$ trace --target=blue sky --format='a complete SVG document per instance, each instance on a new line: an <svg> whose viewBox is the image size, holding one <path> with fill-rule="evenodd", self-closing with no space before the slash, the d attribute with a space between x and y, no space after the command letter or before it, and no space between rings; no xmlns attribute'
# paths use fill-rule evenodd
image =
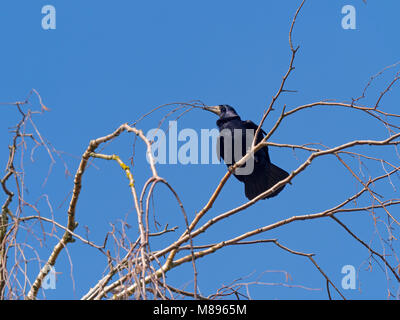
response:
<svg viewBox="0 0 400 320"><path fill-rule="evenodd" d="M106 135L125 122L132 122L156 106L167 103L200 100L209 105L228 104L233 105L242 117L257 122L276 91L290 60L288 33L291 21L300 1L170 1L3 1L0 5L0 37L2 46L0 64L0 102L24 100L32 88L37 89L49 111L34 120L40 131L61 154L71 173L75 172L81 156L91 139ZM400 60L398 1L369 1L365 5L362 0L332 1L307 1L296 24L293 39L300 47L295 63L296 67L286 86L299 92L284 95L277 105L292 107L324 99L350 100L360 95L369 78L387 66ZM263 273L261 281L307 287L315 290L277 285L255 285L250 287L251 297L258 299L326 299L325 280L307 258L292 255L270 244L227 247L216 254L197 261L199 287L204 296L238 278L251 274L250 282ZM195 244L205 244L232 238L242 233L295 215L318 212L345 200L359 188L355 180L332 157L317 162L307 171L297 177L278 197L260 202L200 236ZM330 219L319 219L315 221L297 222L258 237L276 238L291 249L315 254L316 261L339 288L343 275L340 271L344 265L353 265L358 271L357 290L341 290L349 299L386 299L388 285L384 272L376 262L367 271L369 252ZM123 220L132 225L127 236L137 238L134 210L124 174L116 164L97 159L85 174L83 190L77 209L78 233L85 236L90 229L89 239L100 244L113 224ZM356 139L385 138L388 131L363 115L338 109L321 109L302 113L284 122L271 141L295 144L319 142L332 146ZM57 289L43 292L48 299L73 299L81 297L99 278L106 267L104 257L97 251L76 241L62 253L56 267L58 274ZM28 158L24 162L28 192L27 199L38 204L42 215L51 216L50 209L39 195L48 194L57 221L65 223L73 177L65 177L63 160L58 159L44 188L42 184L47 174L50 161L44 149L36 151L33 164ZM190 218L203 207L226 170L224 165L176 165L159 165L159 173L178 191ZM164 186L158 186L155 195L155 215L161 224L185 226L178 207ZM375 227L369 214L343 215L343 220L364 240L381 249L377 229L386 237L382 226ZM206 219L246 202L242 186L236 179L230 179ZM12 106L0 106L0 126L1 168L6 166L11 127L19 120L17 111ZM216 119L211 113L193 110L178 120L178 129L192 128L199 132L203 128L214 128ZM307 154L300 152L294 156L291 150L271 148L272 161L288 171L295 169ZM132 136L125 135L105 148L103 153L118 153L127 163L132 151ZM142 185L151 174L144 159L143 149L138 140L134 171L136 182ZM188 264L170 272L168 278L175 286L190 285L193 272ZM57 25L55 30L43 30L41 8L47 4L55 5ZM342 7L349 4L356 8L356 30L345 30L341 27ZM145 132L155 127L168 110L163 109L137 125ZM387 76L372 86L365 104L371 103L390 78L390 70ZM400 93L395 88L384 100L386 110L394 112ZM42 259L47 259L55 239L47 238L42 248L37 244ZM164 246L179 234L169 234L154 245ZM267 132L279 112L275 112L263 127ZM287 283L282 271L288 272L292 279ZM381 172L381 168L372 166L372 175ZM390 186L384 184L383 189L393 196ZM31 108L39 106L33 96ZM32 214L27 207L25 215Z"/></svg>

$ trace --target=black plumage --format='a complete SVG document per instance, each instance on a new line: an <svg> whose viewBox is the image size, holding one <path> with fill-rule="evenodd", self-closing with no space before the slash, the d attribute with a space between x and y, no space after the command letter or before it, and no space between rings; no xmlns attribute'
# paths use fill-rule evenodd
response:
<svg viewBox="0 0 400 320"><path fill-rule="evenodd" d="M220 133L218 140L218 148L219 156L223 158L228 167L240 159L247 153L246 140L247 138L247 147L250 147L253 138L258 126L253 122L249 120L243 121L233 108L228 105L218 105L220 106L206 107L204 108L220 116L216 123L219 129ZM236 170L234 176L245 185L245 195L250 200L267 190L280 181L289 175L286 171L271 163L267 145L256 152L250 161L254 161L252 165L247 164L243 166L243 172L246 165L253 169L243 174L238 174ZM283 190L284 185L264 198L270 198L276 196ZM256 139L256 144L261 141L266 133L260 129Z"/></svg>

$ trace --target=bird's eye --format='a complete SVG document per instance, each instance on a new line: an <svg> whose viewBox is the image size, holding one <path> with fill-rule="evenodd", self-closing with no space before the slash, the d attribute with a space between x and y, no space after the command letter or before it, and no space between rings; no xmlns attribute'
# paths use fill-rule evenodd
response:
<svg viewBox="0 0 400 320"><path fill-rule="evenodd" d="M226 112L226 109L223 105L222 107L221 105L220 110L222 113Z"/></svg>

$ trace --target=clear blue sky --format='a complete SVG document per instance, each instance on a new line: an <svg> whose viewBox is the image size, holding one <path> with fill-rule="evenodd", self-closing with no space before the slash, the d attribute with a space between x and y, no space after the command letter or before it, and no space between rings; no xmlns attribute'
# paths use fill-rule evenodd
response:
<svg viewBox="0 0 400 320"><path fill-rule="evenodd" d="M63 157L72 173L76 170L80 157L90 140L109 133L124 122L132 122L154 107L165 103L182 102L198 99L209 105L231 104L243 118L258 122L287 69L290 57L288 34L290 23L300 1L176 1L106 1L8 0L0 3L0 102L23 100L32 88L38 91L51 111L36 119L36 124L57 150L64 151ZM301 46L287 87L299 92L285 95L276 105L292 107L323 99L349 100L359 95L371 75L400 60L400 44L398 40L400 2L394 0L384 1L370 0L366 6L361 0L335 1L307 1L296 25L292 40ZM270 244L225 248L216 254L197 261L200 291L206 295L240 277L253 273L252 281L265 271L287 271L291 277L288 285L298 285L321 290L309 290L295 287L255 285L250 288L251 297L258 299L326 299L325 280L306 258L291 255ZM229 239L249 230L295 215L318 212L347 199L359 187L340 165L328 159L316 162L309 170L300 175L276 198L260 202L212 229L194 243L202 244ZM385 274L377 263L367 270L369 253L329 218L315 221L297 222L263 235L257 238L276 238L291 249L316 254L315 259L339 288L342 278L341 267L352 264L358 271L357 290L341 290L350 299L383 299L387 297ZM115 163L96 160L84 177L83 191L77 209L78 233L84 236L88 227L90 240L100 244L112 225L124 219L134 227L126 231L132 239L136 239L136 218L125 176ZM285 122L271 141L283 143L319 142L332 146L358 138L385 138L387 133L363 115L336 110L307 112ZM105 268L104 258L99 252L76 241L63 252L56 266L58 274L57 290L45 290L46 298L74 299L81 297L98 280ZM63 162L58 159L46 185L41 187L50 163L44 149L35 152L35 162L26 161L27 199L38 204L43 216L51 216L48 207L40 194L47 194L52 204L55 217L64 224L73 181L71 177L65 178ZM177 165L160 166L159 171L177 190L190 217L203 206L226 170L224 165ZM164 186L156 190L155 212L159 223L184 227L179 208ZM230 179L207 219L246 202L243 187L236 179ZM0 106L0 166L5 167L8 154L9 130L20 118L13 107ZM342 217L362 239L381 249L372 219L367 213ZM179 128L214 128L216 118L210 113L192 111L178 121ZM299 152L296 159L291 150L271 149L271 159L288 171L295 169L306 154ZM104 153L119 153L127 162L131 152L131 137L125 135L105 149ZM346 3L356 7L356 30L343 30L341 9ZM43 30L41 8L47 4L56 6L56 30ZM190 284L192 274L191 265L170 272L167 279L176 285ZM134 171L137 183L142 185L151 174L138 147ZM163 110L137 126L145 131L154 127L167 111ZM260 281L271 283L286 282L282 272L267 272ZM395 90L384 101L389 110L395 111L400 92ZM46 237L46 242L39 252L46 260L55 241ZM160 246L176 238L177 234L164 237ZM373 98L382 87L376 86L370 91ZM263 128L267 131L273 122L269 120Z"/></svg>

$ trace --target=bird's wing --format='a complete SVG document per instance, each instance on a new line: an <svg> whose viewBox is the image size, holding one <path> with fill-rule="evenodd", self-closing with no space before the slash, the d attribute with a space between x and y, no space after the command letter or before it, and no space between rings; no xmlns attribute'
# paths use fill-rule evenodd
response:
<svg viewBox="0 0 400 320"><path fill-rule="evenodd" d="M245 124L246 129L252 129L257 130L258 126L254 122L250 120L245 120L247 121L243 121L244 126ZM261 128L260 127L260 131L265 135L268 134Z"/></svg>
<svg viewBox="0 0 400 320"><path fill-rule="evenodd" d="M250 120L245 120L247 121L243 121L243 123L246 129L251 129L255 130L254 133L254 135L258 127L254 122ZM267 134L261 127L260 130L260 131L256 139L256 143L258 143L262 140L263 136ZM270 162L270 160L267 145L260 150L264 151L267 161ZM257 158L256 156L256 160L257 162Z"/></svg>
<svg viewBox="0 0 400 320"><path fill-rule="evenodd" d="M247 121L243 121L243 123L246 129L252 129L256 130L254 132L254 135L258 127L254 122L250 120L245 120ZM261 127L260 130L259 134L256 140L257 144L262 138L264 137L262 136L267 134ZM262 134L260 134L261 131Z"/></svg>

